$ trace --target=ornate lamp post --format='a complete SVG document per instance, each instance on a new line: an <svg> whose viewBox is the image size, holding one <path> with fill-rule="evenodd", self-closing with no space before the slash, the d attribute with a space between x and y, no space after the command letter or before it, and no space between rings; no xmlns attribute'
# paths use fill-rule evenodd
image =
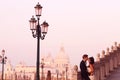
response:
<svg viewBox="0 0 120 80"><path fill-rule="evenodd" d="M40 65L39 60L40 60L39 57L39 53L40 47L39 46L40 42L40 38L42 41L44 39L46 34L47 34L48 26L49 26L47 22L45 20L40 26L40 23L39 22L42 10L42 7L39 3L34 7L35 9L37 20L36 20L33 15L32 18L29 20L30 24L30 28L32 32L33 37L36 38L37 38L37 56L36 69L36 80L40 80L39 71L39 63Z"/></svg>
<svg viewBox="0 0 120 80"><path fill-rule="evenodd" d="M66 64L66 80L68 79L67 73L68 69L68 64Z"/></svg>
<svg viewBox="0 0 120 80"><path fill-rule="evenodd" d="M0 61L2 65L2 80L4 79L4 64L6 63L7 57L5 55L5 50L2 50L2 55L0 55Z"/></svg>

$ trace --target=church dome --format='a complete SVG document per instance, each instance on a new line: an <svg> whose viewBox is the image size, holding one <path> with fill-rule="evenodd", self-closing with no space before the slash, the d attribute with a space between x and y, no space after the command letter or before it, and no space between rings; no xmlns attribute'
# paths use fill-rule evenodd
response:
<svg viewBox="0 0 120 80"><path fill-rule="evenodd" d="M69 62L69 56L66 54L63 46L61 46L60 50L56 57L56 60L61 60L67 62Z"/></svg>
<svg viewBox="0 0 120 80"><path fill-rule="evenodd" d="M51 54L49 53L46 57L42 58L44 59L45 66L51 66L52 65L53 66L54 61Z"/></svg>
<svg viewBox="0 0 120 80"><path fill-rule="evenodd" d="M65 68L70 65L69 58L70 57L66 54L63 46L61 46L60 50L55 59L55 66L57 70L61 73L66 70L65 69Z"/></svg>

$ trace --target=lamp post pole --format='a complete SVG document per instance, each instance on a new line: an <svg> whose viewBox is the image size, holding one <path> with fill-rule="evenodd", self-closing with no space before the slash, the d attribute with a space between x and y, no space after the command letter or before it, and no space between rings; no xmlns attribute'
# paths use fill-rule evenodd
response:
<svg viewBox="0 0 120 80"><path fill-rule="evenodd" d="M39 80L40 79L39 74L39 59L40 61L39 57L39 53L40 47L39 49L40 40L39 42L40 36L40 27L38 22L37 29L38 34L37 39L37 60L36 64L37 68L36 66L37 73L36 71L37 74L36 75L37 79L35 80ZM38 21L39 23L39 18Z"/></svg>
<svg viewBox="0 0 120 80"><path fill-rule="evenodd" d="M39 21L40 19L42 8L42 7L39 3L34 7L35 9L37 20L36 20L33 15L32 18L29 20L30 24L30 28L32 32L33 37L36 38L37 38L37 55L36 68L36 80L40 80L40 76L39 74L40 70L39 72L40 60L40 45L39 47L40 43L40 39L43 40L44 39L46 34L47 34L48 26L49 26L47 22L45 21L40 25ZM37 24L37 25L36 26L36 24Z"/></svg>
<svg viewBox="0 0 120 80"><path fill-rule="evenodd" d="M4 65L6 62L7 57L5 55L5 50L2 50L2 56L0 56L0 60L2 65L2 80L4 80Z"/></svg>
<svg viewBox="0 0 120 80"><path fill-rule="evenodd" d="M67 73L68 69L68 64L66 64L66 80L68 79Z"/></svg>

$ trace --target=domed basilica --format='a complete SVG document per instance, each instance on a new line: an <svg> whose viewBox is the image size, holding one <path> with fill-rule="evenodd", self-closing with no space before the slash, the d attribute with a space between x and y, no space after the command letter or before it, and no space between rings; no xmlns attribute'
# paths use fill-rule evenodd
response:
<svg viewBox="0 0 120 80"><path fill-rule="evenodd" d="M52 73L51 74L51 80L66 80L66 79L70 80L71 76L71 70L72 70L69 58L70 57L66 54L63 46L61 46L59 51L54 59L53 58L51 54L46 55L48 56L41 57L40 64L40 77L42 80L46 80L48 72ZM21 62L17 65L14 67L12 66L10 62L7 62L6 66L5 64L4 79L7 80L35 80L36 72L36 66L28 66Z"/></svg>

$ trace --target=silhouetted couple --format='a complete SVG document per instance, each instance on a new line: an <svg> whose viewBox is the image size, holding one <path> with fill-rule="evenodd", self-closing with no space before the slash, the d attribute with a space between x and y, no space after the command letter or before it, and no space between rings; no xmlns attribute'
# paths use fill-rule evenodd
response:
<svg viewBox="0 0 120 80"><path fill-rule="evenodd" d="M81 76L82 80L94 80L94 58L93 57L89 57L89 59L87 54L84 54L82 58L83 58L81 62L80 62ZM87 66L87 62L88 60L89 64Z"/></svg>

